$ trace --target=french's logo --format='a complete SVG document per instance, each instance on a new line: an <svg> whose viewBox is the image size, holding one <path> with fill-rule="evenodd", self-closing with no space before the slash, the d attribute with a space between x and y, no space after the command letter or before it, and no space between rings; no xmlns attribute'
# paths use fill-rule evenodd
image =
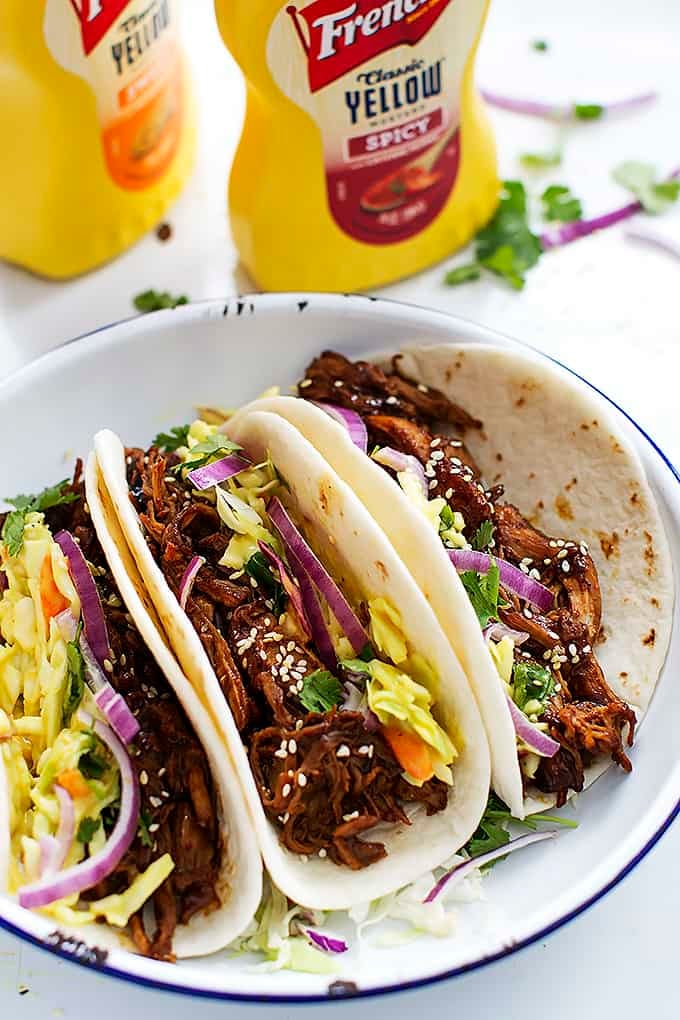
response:
<svg viewBox="0 0 680 1020"><path fill-rule="evenodd" d="M308 60L309 85L312 92L317 91L382 53L400 45L415 45L425 36L453 0L392 0L376 5L375 0L356 0L344 3L340 0L317 0L300 10L293 3L286 8Z"/></svg>
<svg viewBox="0 0 680 1020"><path fill-rule="evenodd" d="M131 0L69 0L80 23L84 53L88 56L98 44ZM152 2L150 6L155 6Z"/></svg>

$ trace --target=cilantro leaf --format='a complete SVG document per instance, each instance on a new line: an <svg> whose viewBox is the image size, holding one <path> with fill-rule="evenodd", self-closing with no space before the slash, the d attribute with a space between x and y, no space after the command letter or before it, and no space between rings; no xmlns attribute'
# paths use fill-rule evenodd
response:
<svg viewBox="0 0 680 1020"><path fill-rule="evenodd" d="M205 465L216 455L220 454L225 455L242 449L242 447L230 440L224 435L217 433L207 437L204 441L198 443L192 447L186 460L183 464L177 465L174 470L194 470Z"/></svg>
<svg viewBox="0 0 680 1020"><path fill-rule="evenodd" d="M445 504L440 513L440 532L445 531L452 527L453 527L455 521L454 514L449 505Z"/></svg>
<svg viewBox="0 0 680 1020"><path fill-rule="evenodd" d="M365 646L358 654L357 658L364 662L369 662L376 657L375 652L369 641Z"/></svg>
<svg viewBox="0 0 680 1020"><path fill-rule="evenodd" d="M573 114L576 119L583 120L593 120L600 119L604 113L604 108L601 104L589 103L576 103L573 107Z"/></svg>
<svg viewBox="0 0 680 1020"><path fill-rule="evenodd" d="M561 165L563 157L562 151L557 149L543 153L531 152L522 153L519 158L521 164L525 169L540 170L556 167Z"/></svg>
<svg viewBox="0 0 680 1020"><path fill-rule="evenodd" d="M286 603L286 594L282 584L275 577L267 560L260 551L252 555L245 564L245 572L261 586L273 603L273 612L278 616L284 612Z"/></svg>
<svg viewBox="0 0 680 1020"><path fill-rule="evenodd" d="M175 297L168 292L160 292L153 289L149 289L136 295L133 299L134 306L140 313L147 313L165 309L175 308L181 305L187 304L189 300L187 296L183 295Z"/></svg>
<svg viewBox="0 0 680 1020"><path fill-rule="evenodd" d="M531 46L534 51L541 52L547 52L549 48L549 43L545 40L541 39L537 39L532 41Z"/></svg>
<svg viewBox="0 0 680 1020"><path fill-rule="evenodd" d="M62 711L64 727L69 725L73 714L81 703L84 691L84 662L78 642L78 636L75 641L67 643L67 682Z"/></svg>
<svg viewBox="0 0 680 1020"><path fill-rule="evenodd" d="M142 846L150 848L153 846L153 839L149 831L149 827L151 823L151 817L146 810L141 810L139 817L137 835L142 845Z"/></svg>
<svg viewBox="0 0 680 1020"><path fill-rule="evenodd" d="M568 223L582 219L582 206L580 200L573 195L568 187L561 185L551 185L545 189L541 196L544 217L548 220Z"/></svg>
<svg viewBox="0 0 680 1020"><path fill-rule="evenodd" d="M489 520L482 522L479 526L472 539L472 549L479 551L486 551L492 542L495 530L494 524Z"/></svg>
<svg viewBox="0 0 680 1020"><path fill-rule="evenodd" d="M109 766L106 760L92 751L88 751L80 755L78 767L84 778L96 780L101 779Z"/></svg>
<svg viewBox="0 0 680 1020"><path fill-rule="evenodd" d="M165 452L174 452L181 447L187 446L188 442L188 436L190 425L181 425L183 426L172 427L169 433L160 432L155 438L152 445Z"/></svg>
<svg viewBox="0 0 680 1020"><path fill-rule="evenodd" d="M538 702L542 705L554 694L554 677L548 669L540 664L530 660L526 660L514 663L513 672L513 700L523 712L529 702Z"/></svg>
<svg viewBox="0 0 680 1020"><path fill-rule="evenodd" d="M575 828L579 826L575 820L552 815L536 814L528 815L522 820L514 818L505 804L495 793L491 791L485 811L478 828L463 849L472 858L506 845L512 836L506 827L510 824L531 830L537 830L539 822L560 825L567 828ZM486 871L505 858L500 858L483 867L482 871Z"/></svg>
<svg viewBox="0 0 680 1020"><path fill-rule="evenodd" d="M84 817L80 822L77 831L76 837L79 843L87 844L91 841L100 826L101 822L100 818L94 819L90 817Z"/></svg>
<svg viewBox="0 0 680 1020"><path fill-rule="evenodd" d="M491 620L498 619L498 607L500 576L498 565L492 560L487 573L479 574L474 571L464 571L460 576L469 598L476 613L481 627L485 628Z"/></svg>
<svg viewBox="0 0 680 1020"><path fill-rule="evenodd" d="M655 168L650 164L637 161L628 161L619 165L613 170L612 175L615 181L633 193L647 213L655 215L665 212L672 204L676 202L680 193L680 180L672 180L657 182Z"/></svg>
<svg viewBox="0 0 680 1020"><path fill-rule="evenodd" d="M7 547L9 557L18 557L23 545L25 523L27 514L31 512L42 512L57 506L73 503L80 498L77 492L65 491L69 485L69 479L64 480L44 490L36 495L18 495L12 498L7 497L6 501L15 507L6 517L2 530L2 540Z"/></svg>
<svg viewBox="0 0 680 1020"><path fill-rule="evenodd" d="M301 703L309 712L326 712L340 704L343 699L343 689L339 681L328 670L316 670L305 678L303 682L303 688L299 695Z"/></svg>
<svg viewBox="0 0 680 1020"><path fill-rule="evenodd" d="M474 262L461 265L447 272L444 282L450 286L456 286L469 281L478 280L481 275L481 269L478 263Z"/></svg>
<svg viewBox="0 0 680 1020"><path fill-rule="evenodd" d="M521 181L504 181L499 207L488 225L477 234L476 254L480 263L497 274L502 276L516 289L522 289L525 281L524 273L537 263L542 252L540 240L529 229L526 191Z"/></svg>

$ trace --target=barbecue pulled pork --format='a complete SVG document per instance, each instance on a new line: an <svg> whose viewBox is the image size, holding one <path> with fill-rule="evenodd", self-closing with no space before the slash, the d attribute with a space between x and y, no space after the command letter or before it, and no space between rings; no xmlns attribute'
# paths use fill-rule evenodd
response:
<svg viewBox="0 0 680 1020"><path fill-rule="evenodd" d="M542 758L534 779L539 789L556 795L558 804L563 804L570 790L581 791L584 781L584 769L597 754L607 754L627 772L632 769L623 744L632 745L635 725L635 712L609 688L593 650L601 629L601 596L596 568L585 546L547 536L531 525L513 505L502 501L502 485L488 490L465 443L465 432L482 424L437 390L401 377L398 358L394 358L389 373L367 362L352 362L336 352L325 351L311 363L299 385L300 396L313 401L333 403L360 413L368 429L369 447L386 445L417 458L423 466L432 497L443 497L452 510L462 513L465 520L464 536L470 541L485 520L494 525L493 554L532 574L555 593L555 608L543 616L508 591L503 591L500 619L512 628L530 633L529 639L515 656L530 657L553 670L556 692L540 718L561 746L554 758Z"/></svg>
<svg viewBox="0 0 680 1020"><path fill-rule="evenodd" d="M195 493L173 469L179 462L175 455L164 456L156 447L149 450L127 450L127 472L131 498L139 513L150 550L174 593L179 597L182 576L195 554L206 559L185 606L213 667L245 744L265 812L280 831L280 840L288 850L305 856L316 854L353 869L363 868L387 853L382 842L359 838L380 822L409 824L403 803L421 803L428 814L443 810L447 802L447 786L435 777L421 787L409 786L389 745L361 713L340 711L310 714L300 700L305 678L323 667L310 642L299 631L290 614L277 615L271 595L252 576L219 564L231 536L207 496Z"/></svg>

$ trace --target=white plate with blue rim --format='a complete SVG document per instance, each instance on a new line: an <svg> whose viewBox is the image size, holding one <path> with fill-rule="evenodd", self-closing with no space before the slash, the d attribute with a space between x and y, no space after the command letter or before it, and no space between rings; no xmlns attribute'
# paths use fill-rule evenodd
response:
<svg viewBox="0 0 680 1020"><path fill-rule="evenodd" d="M30 455L25 444L6 444L0 474L0 492L40 491L48 480L64 476L77 455L87 455L95 432L106 425L142 446L161 429L190 419L196 405L236 407L269 386L298 379L311 358L325 348L335 348L352 357L413 344L431 344L451 341L511 346L517 342L464 320L417 307L364 297L301 294L248 296L181 307L111 325L80 338L34 362L0 385L0 421L2 432L30 436ZM680 669L678 626L674 626L668 658L634 748L634 773L627 778L612 768L577 800L578 829L510 857L482 880L482 897L452 904L456 924L446 937L424 936L401 946L390 922L374 927L361 939L350 921L332 917L332 928L350 944L347 952L338 957L336 976L265 970L255 956L223 953L174 965L148 960L119 949L99 953L79 943L60 941L48 919L21 909L14 900L0 895L0 926L27 941L118 978L182 993L240 1001L324 1001L336 996L365 996L407 989L454 977L508 955L545 936L596 902L643 858L680 812L680 758L675 750L680 688L669 681ZM678 575L680 540L680 477L654 441L618 406L595 390L639 452L662 514ZM585 379L578 384L594 390Z"/></svg>

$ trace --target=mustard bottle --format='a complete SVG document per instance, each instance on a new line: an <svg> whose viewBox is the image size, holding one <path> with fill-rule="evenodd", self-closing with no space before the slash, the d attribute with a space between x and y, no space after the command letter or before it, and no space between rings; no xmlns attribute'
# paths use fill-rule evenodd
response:
<svg viewBox="0 0 680 1020"><path fill-rule="evenodd" d="M5 140L0 165L0 257L54 279L80 274L118 255L158 221L182 187L192 166L195 138L188 72L179 40L177 0L2 0L0 11L0 136Z"/></svg>
<svg viewBox="0 0 680 1020"><path fill-rule="evenodd" d="M419 271L461 247L494 212L499 190L493 137L473 80L475 58L489 0L297 0L216 0L217 20L226 44L239 64L247 81L247 118L230 180L229 201L233 234L243 263L260 288L348 291L378 286Z"/></svg>

